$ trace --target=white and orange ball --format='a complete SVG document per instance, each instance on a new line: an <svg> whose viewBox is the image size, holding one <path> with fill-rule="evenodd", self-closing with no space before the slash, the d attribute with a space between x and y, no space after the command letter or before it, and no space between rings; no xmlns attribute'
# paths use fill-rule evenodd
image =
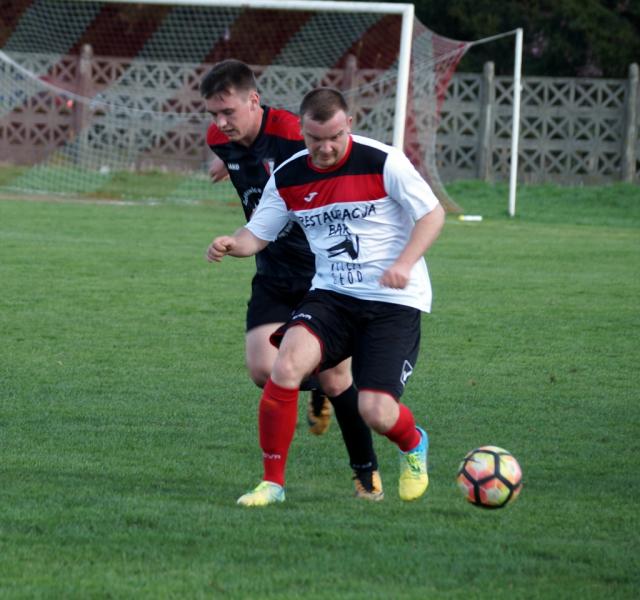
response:
<svg viewBox="0 0 640 600"><path fill-rule="evenodd" d="M516 500L522 488L522 471L518 462L511 453L497 446L483 446L473 450L467 454L460 465L457 477L458 486L467 501L482 508L493 509L501 508Z"/></svg>

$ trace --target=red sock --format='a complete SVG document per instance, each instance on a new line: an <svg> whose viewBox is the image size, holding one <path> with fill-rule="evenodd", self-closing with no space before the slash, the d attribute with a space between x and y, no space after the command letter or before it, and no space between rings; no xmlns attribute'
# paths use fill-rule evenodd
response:
<svg viewBox="0 0 640 600"><path fill-rule="evenodd" d="M399 403L400 412L396 423L384 435L398 446L402 452L406 452L417 447L421 440L420 434L416 428L415 421L412 413L406 405Z"/></svg>
<svg viewBox="0 0 640 600"><path fill-rule="evenodd" d="M288 451L294 435L297 418L297 411L298 389L289 389L278 386L269 378L264 387L259 406L259 434L260 444L263 454L264 480L284 485L286 463Z"/></svg>

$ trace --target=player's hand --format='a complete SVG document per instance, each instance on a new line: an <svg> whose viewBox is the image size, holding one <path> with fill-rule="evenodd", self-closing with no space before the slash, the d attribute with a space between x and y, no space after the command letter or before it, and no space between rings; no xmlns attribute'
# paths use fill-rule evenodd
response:
<svg viewBox="0 0 640 600"><path fill-rule="evenodd" d="M411 267L402 264L394 263L385 271L380 279L380 284L385 287L397 289L404 289L407 285L410 279Z"/></svg>
<svg viewBox="0 0 640 600"><path fill-rule="evenodd" d="M216 183L225 180L229 178L229 174L226 168L225 164L221 159L216 156L212 160L209 167L209 175L212 183Z"/></svg>
<svg viewBox="0 0 640 600"><path fill-rule="evenodd" d="M229 236L221 236L214 239L207 249L206 258L209 262L221 262L221 261L225 255L232 251L235 245L235 241L233 237Z"/></svg>

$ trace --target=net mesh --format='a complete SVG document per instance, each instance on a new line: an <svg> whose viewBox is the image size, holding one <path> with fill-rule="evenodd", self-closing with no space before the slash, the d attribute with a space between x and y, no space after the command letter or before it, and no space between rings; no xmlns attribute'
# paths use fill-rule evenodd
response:
<svg viewBox="0 0 640 600"><path fill-rule="evenodd" d="M214 62L233 57L250 64L256 73L263 103L296 111L303 94L320 84L341 89L351 103L355 132L392 143L402 17L388 14L269 10L235 7L176 6L63 0L18 0L0 5L0 135L0 189L29 193L103 195L120 173L178 173L175 186L164 194L189 197L198 181L207 183L207 169L211 156L204 139L209 120L197 89L202 77ZM446 206L455 209L438 176L435 150L439 114L449 80L469 44L440 37L416 20L414 26L404 150Z"/></svg>

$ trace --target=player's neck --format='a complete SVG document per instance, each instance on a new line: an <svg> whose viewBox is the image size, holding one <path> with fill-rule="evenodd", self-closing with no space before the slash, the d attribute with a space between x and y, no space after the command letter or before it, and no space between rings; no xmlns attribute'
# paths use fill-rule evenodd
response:
<svg viewBox="0 0 640 600"><path fill-rule="evenodd" d="M254 115L251 128L248 131L246 136L238 142L242 145L248 147L254 143L258 136L261 130L264 112L263 106L259 106Z"/></svg>

